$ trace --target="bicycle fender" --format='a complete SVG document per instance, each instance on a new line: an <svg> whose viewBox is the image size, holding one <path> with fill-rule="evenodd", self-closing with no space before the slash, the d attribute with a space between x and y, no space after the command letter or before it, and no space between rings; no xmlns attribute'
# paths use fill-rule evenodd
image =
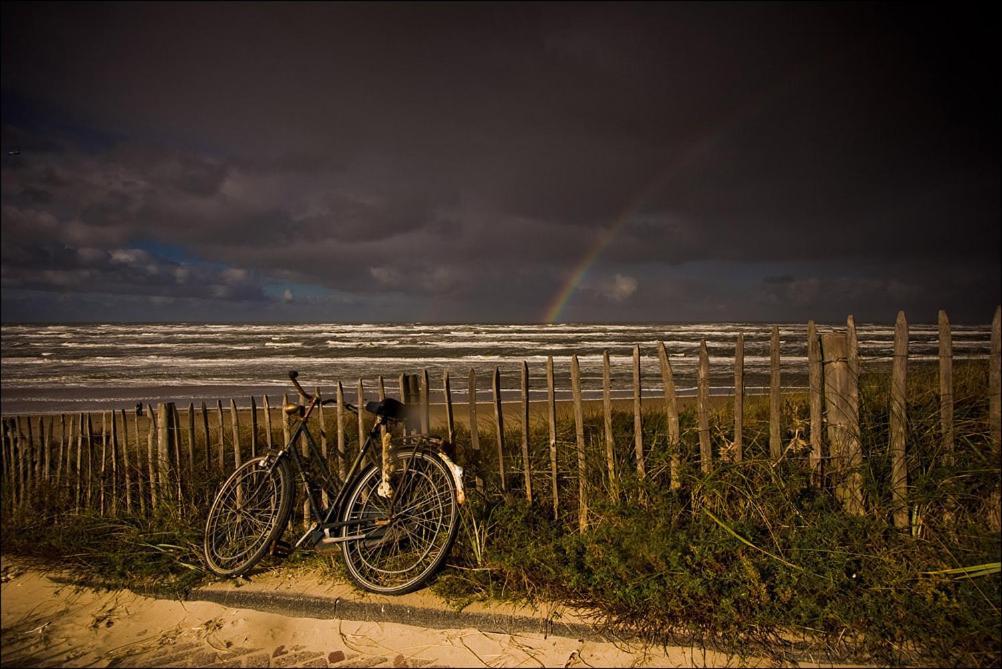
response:
<svg viewBox="0 0 1002 669"><path fill-rule="evenodd" d="M436 451L437 455L442 459L452 474L457 490L457 504L462 505L465 501L465 492L462 478L464 471L462 467L456 464L449 458L447 454L442 451Z"/></svg>

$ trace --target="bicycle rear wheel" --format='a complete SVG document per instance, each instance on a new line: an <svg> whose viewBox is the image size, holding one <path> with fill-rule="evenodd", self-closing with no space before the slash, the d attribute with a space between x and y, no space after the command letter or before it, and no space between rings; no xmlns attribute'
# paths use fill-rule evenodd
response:
<svg viewBox="0 0 1002 669"><path fill-rule="evenodd" d="M342 546L348 576L359 587L374 592L394 595L409 592L421 586L444 562L453 543L458 527L457 489L452 473L437 454L420 450L398 453L396 471L390 480L395 493L390 514L391 500L376 493L382 478L380 470L373 466L365 470L355 479L342 517L344 521L362 521L360 531L368 533L366 539L345 542ZM357 530L344 530L346 534Z"/></svg>
<svg viewBox="0 0 1002 669"><path fill-rule="evenodd" d="M287 464L284 460L272 467L268 455L250 460L239 468L224 482L213 503L207 519L204 541L205 561L212 572L221 576L237 576L246 573L262 559L271 545L280 537L288 521L293 495L293 480Z"/></svg>

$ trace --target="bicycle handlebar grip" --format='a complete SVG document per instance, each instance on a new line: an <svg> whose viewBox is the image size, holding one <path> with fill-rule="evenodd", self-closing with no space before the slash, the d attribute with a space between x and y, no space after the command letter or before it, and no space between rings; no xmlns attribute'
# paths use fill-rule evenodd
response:
<svg viewBox="0 0 1002 669"><path fill-rule="evenodd" d="M297 379L298 375L298 371L294 370L290 370L288 373L288 377L292 380L294 381Z"/></svg>

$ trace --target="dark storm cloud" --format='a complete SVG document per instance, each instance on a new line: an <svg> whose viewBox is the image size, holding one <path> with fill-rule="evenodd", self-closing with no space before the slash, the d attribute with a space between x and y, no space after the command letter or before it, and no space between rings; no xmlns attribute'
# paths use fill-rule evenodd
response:
<svg viewBox="0 0 1002 669"><path fill-rule="evenodd" d="M287 317L303 300L282 300L285 283L312 286L313 317L537 320L578 263L620 219L626 221L575 294L567 314L580 319L834 318L851 311L945 306L967 319L985 320L999 297L999 199L997 67L990 26L941 11L874 6L622 5L31 5L3 7L3 281L5 300L20 291L87 292L258 304L258 317ZM159 257L163 244L182 250L183 258Z"/></svg>

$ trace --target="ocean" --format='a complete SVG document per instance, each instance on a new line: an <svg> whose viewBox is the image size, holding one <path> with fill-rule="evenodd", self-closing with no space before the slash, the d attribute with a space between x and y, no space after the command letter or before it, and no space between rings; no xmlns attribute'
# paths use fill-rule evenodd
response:
<svg viewBox="0 0 1002 669"><path fill-rule="evenodd" d="M614 325L591 324L521 325L463 324L176 324L4 325L0 329L0 403L4 414L65 412L134 407L136 402L176 401L180 403L236 399L240 406L249 405L249 397L267 394L275 404L291 388L285 373L296 368L305 387L329 390L340 380L352 398L359 378L368 396L374 397L378 376L383 375L388 393L396 396L398 374L429 370L432 402L441 401L443 372L449 372L454 401L466 401L468 371L476 369L480 402L489 400L490 374L499 366L506 400L518 398L521 361L529 363L531 400L545 399L545 364L548 355L554 358L558 399L568 399L570 355L579 355L585 398L601 397L602 352L611 353L613 397L632 397L632 346L640 344L644 396L660 396L662 389L656 344L666 342L680 394L694 394L699 343L707 340L711 369L711 393L730 394L733 390L733 357L736 334L745 335L745 388L750 395L768 388L770 324L752 323L656 324ZM789 390L806 386L806 325L780 325L782 385ZM885 364L892 358L893 326L861 323L857 325L862 365ZM990 326L953 326L954 359L987 358L990 350ZM938 351L938 333L934 323L910 326L910 362L934 362ZM821 332L844 326L818 325Z"/></svg>

